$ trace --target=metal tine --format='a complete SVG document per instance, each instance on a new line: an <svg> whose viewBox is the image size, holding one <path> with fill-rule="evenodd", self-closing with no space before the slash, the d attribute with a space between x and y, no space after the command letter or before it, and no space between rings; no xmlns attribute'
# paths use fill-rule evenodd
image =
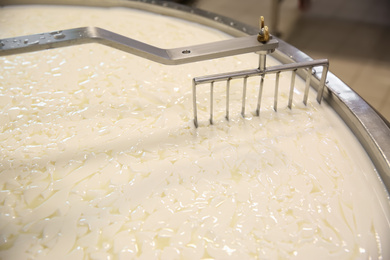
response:
<svg viewBox="0 0 390 260"><path fill-rule="evenodd" d="M263 74L261 75L260 84L258 98L256 111L256 115L259 116L260 112L260 109L262 96L264 81L264 77L265 75Z"/></svg>
<svg viewBox="0 0 390 260"><path fill-rule="evenodd" d="M210 85L210 121L209 119L211 125L212 123L213 125L213 98L214 86L214 82L211 82Z"/></svg>
<svg viewBox="0 0 390 260"><path fill-rule="evenodd" d="M248 76L246 76L245 78L244 76L243 83L243 90L242 105L242 109L241 114L244 119L245 117L245 110L246 98L247 82Z"/></svg>
<svg viewBox="0 0 390 260"><path fill-rule="evenodd" d="M290 88L289 97L288 108L291 109L292 107L293 95L295 82L295 78L297 69L294 69L292 72Z"/></svg>
<svg viewBox="0 0 390 260"><path fill-rule="evenodd" d="M279 82L280 71L278 71L277 73L276 71L275 86L274 101L274 111L277 111L278 96Z"/></svg>
<svg viewBox="0 0 390 260"><path fill-rule="evenodd" d="M322 99L326 81L326 77L329 69L328 64L327 66L323 66L323 69L321 78L319 84L317 96L317 101L320 105Z"/></svg>
<svg viewBox="0 0 390 260"><path fill-rule="evenodd" d="M196 83L195 79L193 79L192 88L193 104L194 120L194 124L197 129L198 126L197 112L196 95Z"/></svg>
<svg viewBox="0 0 390 260"><path fill-rule="evenodd" d="M197 109L196 98L196 82L194 78L193 80L192 88L193 96L193 103L194 119L194 124L197 129L198 126Z"/></svg>
<svg viewBox="0 0 390 260"><path fill-rule="evenodd" d="M225 116L227 121L228 119L229 121L229 110L230 96L229 98L230 94L230 84L231 78L228 78L226 88L226 116Z"/></svg>
<svg viewBox="0 0 390 260"><path fill-rule="evenodd" d="M265 73L266 65L266 53L262 52L260 52L259 55L259 70L263 72L261 75L259 91L258 98L257 106L256 111L256 115L259 116L260 112L261 101L263 89Z"/></svg>
<svg viewBox="0 0 390 260"><path fill-rule="evenodd" d="M306 107L307 105L308 96L310 84L312 71L313 67L309 67L307 71L306 82L304 94L303 102Z"/></svg>

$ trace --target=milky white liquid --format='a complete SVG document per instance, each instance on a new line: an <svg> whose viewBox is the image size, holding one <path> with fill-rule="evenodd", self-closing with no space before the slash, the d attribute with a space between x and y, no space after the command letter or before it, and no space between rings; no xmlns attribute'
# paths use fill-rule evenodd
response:
<svg viewBox="0 0 390 260"><path fill-rule="evenodd" d="M298 78L292 111L286 108L290 78L288 73L281 74L278 112L273 112L274 76L266 76L260 117L252 116L256 104L259 78L249 79L246 119L240 118L242 81L232 81L230 97L231 120L224 120L225 85L215 83L215 125L208 125L209 89L206 85L198 88L199 129L193 126L191 81L193 77L257 67L258 56L251 54L177 66L165 66L101 45L89 44L78 46L0 58L0 164L0 259L202 259L390 259L389 202L372 164L363 149L343 123L325 103L317 104L314 93L310 93L308 107L302 105L304 83ZM162 48L171 48L224 39L228 36L217 31L174 19L132 10L64 7L29 7L0 8L0 38L86 26L98 26ZM278 64L269 57L267 66Z"/></svg>

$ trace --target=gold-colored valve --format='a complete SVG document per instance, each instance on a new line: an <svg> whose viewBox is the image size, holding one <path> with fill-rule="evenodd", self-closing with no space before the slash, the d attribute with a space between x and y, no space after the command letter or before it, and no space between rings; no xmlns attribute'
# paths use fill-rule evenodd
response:
<svg viewBox="0 0 390 260"><path fill-rule="evenodd" d="M260 30L257 39L260 42L264 43L269 41L270 37L269 31L267 26L264 26L264 17L262 16L261 15L259 24L260 26Z"/></svg>

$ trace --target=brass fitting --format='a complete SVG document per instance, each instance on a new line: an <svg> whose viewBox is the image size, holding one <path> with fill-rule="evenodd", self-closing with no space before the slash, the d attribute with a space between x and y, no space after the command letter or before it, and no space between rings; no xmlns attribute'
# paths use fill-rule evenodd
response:
<svg viewBox="0 0 390 260"><path fill-rule="evenodd" d="M257 39L258 41L264 43L268 42L270 40L270 36L269 31L267 26L264 26L264 18L262 15L260 18L260 23L259 21L260 26L260 30Z"/></svg>

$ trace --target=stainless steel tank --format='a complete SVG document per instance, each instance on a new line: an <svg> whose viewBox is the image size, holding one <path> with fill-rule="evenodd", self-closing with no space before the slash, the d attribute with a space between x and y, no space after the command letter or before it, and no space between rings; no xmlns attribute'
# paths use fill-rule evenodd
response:
<svg viewBox="0 0 390 260"><path fill-rule="evenodd" d="M326 101L335 110L356 136L368 154L376 168L378 173L388 192L390 191L390 127L389 122L378 113L355 92L340 79L330 72L328 74L324 96ZM249 34L258 34L258 29L241 23L229 18L202 10L169 2L163 2L151 0L93 0L81 1L71 0L67 1L57 0L5 0L1 5L40 4L63 5L94 6L107 7L117 6L143 10L179 18L208 26L220 30L233 36L241 36ZM312 60L309 56L288 43L279 39L279 48L271 55L282 63L298 62ZM318 80L314 82L314 88L319 82ZM317 75L321 75L321 71L316 71ZM305 75L299 75L303 78Z"/></svg>
<svg viewBox="0 0 390 260"><path fill-rule="evenodd" d="M336 112L350 129L359 141L371 159L376 169L379 178L383 184L389 205L390 203L390 127L389 123L366 102L340 79L331 73L331 65L328 73L324 95L325 100ZM233 36L241 36L249 34L258 34L258 29L246 25L226 17L198 9L169 2L162 2L151 0L87 0L83 1L67 0L4 0L1 5L36 4L68 5L110 7L114 6L138 9L183 19L201 24L224 32ZM308 61L312 59L309 56L279 38L279 48L271 55L282 63L286 63ZM322 71L316 70L317 80L311 81L315 89L319 84L319 80ZM298 71L297 74L304 78L303 72Z"/></svg>

